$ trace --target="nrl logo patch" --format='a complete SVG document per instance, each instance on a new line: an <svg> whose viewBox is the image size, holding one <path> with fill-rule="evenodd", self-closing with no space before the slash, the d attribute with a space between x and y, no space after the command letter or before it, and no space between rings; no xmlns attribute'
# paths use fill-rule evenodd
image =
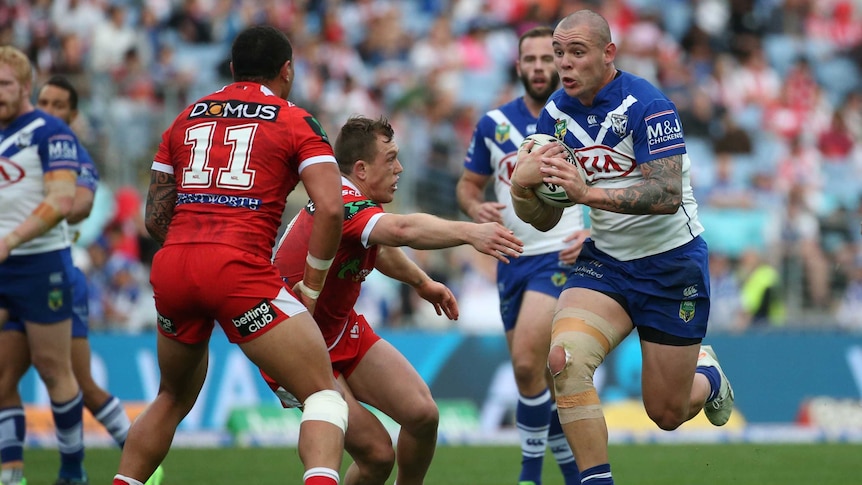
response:
<svg viewBox="0 0 862 485"><path fill-rule="evenodd" d="M566 120L560 119L555 121L554 130L554 136L560 140L564 139L567 132L567 124Z"/></svg>
<svg viewBox="0 0 862 485"><path fill-rule="evenodd" d="M61 289L54 289L49 292L48 297L48 306L52 311L56 311L60 309L63 305L63 293Z"/></svg>
<svg viewBox="0 0 862 485"><path fill-rule="evenodd" d="M618 136L622 138L626 136L627 130L627 122L628 120L627 115L621 114L616 114L614 113L609 116L611 123L612 127L612 131Z"/></svg>
<svg viewBox="0 0 862 485"><path fill-rule="evenodd" d="M506 142L510 137L510 125L504 123L496 125L495 133L495 141L499 144Z"/></svg>
<svg viewBox="0 0 862 485"><path fill-rule="evenodd" d="M695 308L696 306L694 301L684 301L680 303L679 316L686 323L690 322L693 318L695 314Z"/></svg>

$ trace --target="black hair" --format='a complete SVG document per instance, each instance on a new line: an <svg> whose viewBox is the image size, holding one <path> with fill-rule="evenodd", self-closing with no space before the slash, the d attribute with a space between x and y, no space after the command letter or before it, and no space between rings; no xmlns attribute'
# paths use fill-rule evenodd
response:
<svg viewBox="0 0 862 485"><path fill-rule="evenodd" d="M271 26L265 25L251 26L238 34L233 43L231 53L231 59L233 66L233 75L234 81L268 81L277 78L281 68L286 61L292 60L292 46L286 35L281 31Z"/></svg>
<svg viewBox="0 0 862 485"><path fill-rule="evenodd" d="M43 87L50 85L63 89L69 93L69 102L71 110L77 110L78 104L78 93L76 89L66 77L58 75L54 75L48 80Z"/></svg>

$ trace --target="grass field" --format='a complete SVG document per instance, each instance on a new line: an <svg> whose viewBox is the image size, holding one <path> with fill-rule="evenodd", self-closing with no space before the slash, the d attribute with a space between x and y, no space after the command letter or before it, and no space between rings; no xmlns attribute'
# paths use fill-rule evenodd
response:
<svg viewBox="0 0 862 485"><path fill-rule="evenodd" d="M611 460L616 483L626 485L849 485L862 483L862 445L842 444L796 445L751 444L689 445L620 445L611 447ZM224 485L243 484L266 485L300 484L302 472L296 449L290 448L173 449L165 461L165 485L184 485L191 484ZM514 447L469 447L441 446L426 481L426 485L508 485L516 483L519 466L519 450ZM58 456L55 450L29 450L25 451L26 475L29 485L51 485L56 475ZM91 484L109 484L117 466L120 451L109 449L92 449L87 451L86 463ZM562 485L562 480L550 455L545 462L545 485Z"/></svg>

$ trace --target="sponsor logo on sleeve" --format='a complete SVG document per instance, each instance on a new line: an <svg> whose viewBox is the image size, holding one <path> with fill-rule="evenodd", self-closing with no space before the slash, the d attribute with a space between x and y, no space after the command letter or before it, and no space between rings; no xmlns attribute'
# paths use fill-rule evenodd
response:
<svg viewBox="0 0 862 485"><path fill-rule="evenodd" d="M672 110L666 110L646 117L644 120L646 124L647 132L648 153L653 154L678 148L684 146L683 134L681 125L676 113Z"/></svg>
<svg viewBox="0 0 862 485"><path fill-rule="evenodd" d="M273 322L278 315L276 310L268 300L262 300L259 304L239 316L232 318L232 323L242 337L246 337L262 330L269 324Z"/></svg>
<svg viewBox="0 0 862 485"><path fill-rule="evenodd" d="M49 141L48 149L49 159L52 160L77 160L78 157L77 152L77 145L74 140L67 137L63 139L56 139Z"/></svg>

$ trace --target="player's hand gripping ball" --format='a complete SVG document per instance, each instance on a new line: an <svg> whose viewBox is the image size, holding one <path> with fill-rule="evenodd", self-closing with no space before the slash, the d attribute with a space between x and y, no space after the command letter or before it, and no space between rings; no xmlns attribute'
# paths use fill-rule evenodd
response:
<svg viewBox="0 0 862 485"><path fill-rule="evenodd" d="M542 184L533 188L534 192L547 204L552 206L565 208L576 204L570 200L564 189L560 186L543 182ZM586 181L586 175L581 167L576 161L573 151L559 139L550 135L537 133L526 137L521 144L521 148L531 140L534 142L533 147L538 147L550 143L558 143L564 147L566 159L577 168L582 179Z"/></svg>

